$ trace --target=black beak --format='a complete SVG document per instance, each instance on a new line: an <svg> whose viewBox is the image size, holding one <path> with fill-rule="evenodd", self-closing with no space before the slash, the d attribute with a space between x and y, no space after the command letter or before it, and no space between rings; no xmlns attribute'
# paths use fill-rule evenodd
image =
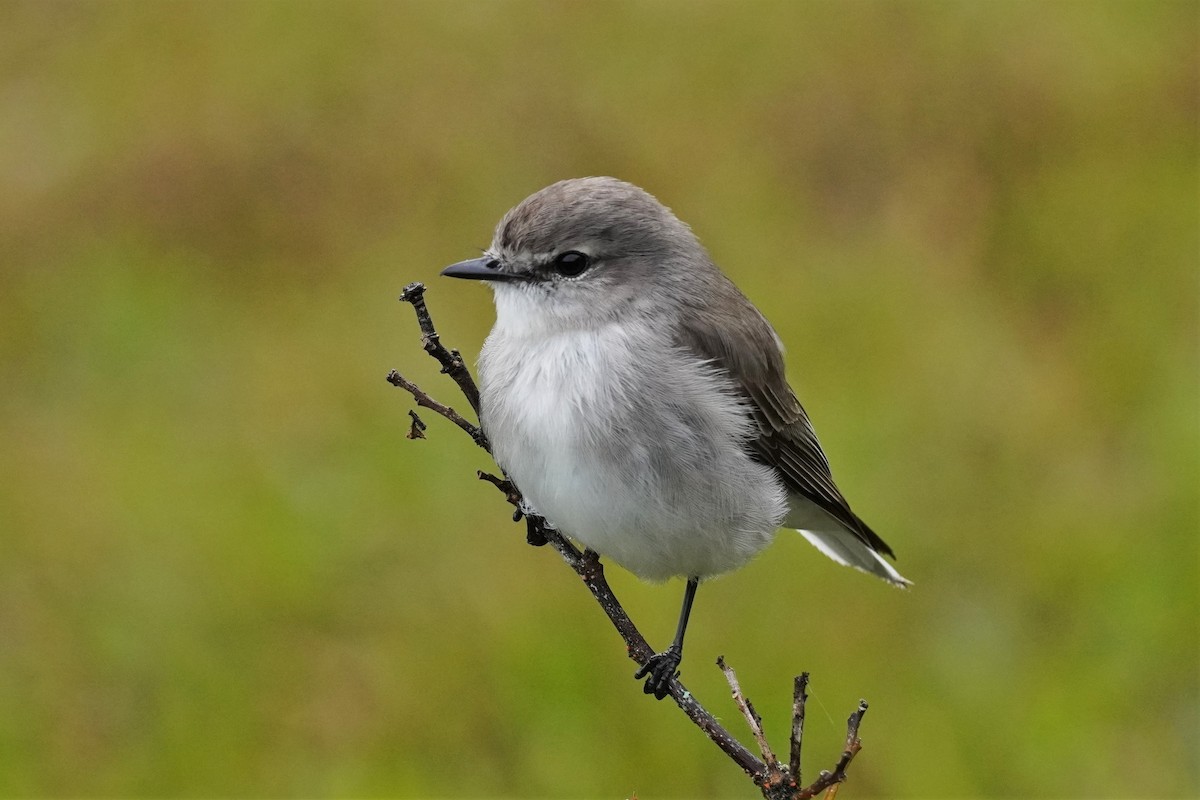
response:
<svg viewBox="0 0 1200 800"><path fill-rule="evenodd" d="M482 257L452 264L441 271L441 275L449 277L478 280L503 281L509 281L518 279L517 275L501 271L499 267L499 262L492 258Z"/></svg>

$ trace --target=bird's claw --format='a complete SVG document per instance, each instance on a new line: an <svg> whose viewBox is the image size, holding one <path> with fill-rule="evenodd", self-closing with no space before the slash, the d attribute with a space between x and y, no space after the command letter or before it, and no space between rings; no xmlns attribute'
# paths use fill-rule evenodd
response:
<svg viewBox="0 0 1200 800"><path fill-rule="evenodd" d="M534 546L543 546L549 542L546 533L547 522L522 498L518 503L513 515L513 521L516 522L525 519L527 526L527 544Z"/></svg>
<svg viewBox="0 0 1200 800"><path fill-rule="evenodd" d="M527 528L527 543L532 546L542 546L547 545L548 541L543 524L540 518L530 516L526 516Z"/></svg>
<svg viewBox="0 0 1200 800"><path fill-rule="evenodd" d="M666 697L669 692L671 682L678 677L679 673L677 669L682 657L681 651L672 647L662 653L651 656L639 669L634 676L637 680L646 679L643 689L644 693L653 695L660 700Z"/></svg>

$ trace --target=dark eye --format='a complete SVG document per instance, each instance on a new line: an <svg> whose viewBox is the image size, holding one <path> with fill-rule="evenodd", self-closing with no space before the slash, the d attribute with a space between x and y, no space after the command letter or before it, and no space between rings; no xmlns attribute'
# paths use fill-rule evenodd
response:
<svg viewBox="0 0 1200 800"><path fill-rule="evenodd" d="M554 260L553 265L556 272L561 275L568 277L573 277L579 275L589 267L590 263L590 259L586 254L576 251L567 251L557 256Z"/></svg>

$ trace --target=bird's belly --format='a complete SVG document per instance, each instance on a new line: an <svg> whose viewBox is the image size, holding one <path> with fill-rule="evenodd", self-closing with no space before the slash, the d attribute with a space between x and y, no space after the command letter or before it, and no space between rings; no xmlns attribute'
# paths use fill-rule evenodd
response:
<svg viewBox="0 0 1200 800"><path fill-rule="evenodd" d="M675 576L710 576L738 567L771 542L786 503L774 475L747 457L740 423L706 419L708 408L677 392L669 403L669 391L655 385L655 375L622 373L646 353L620 358L620 349L570 339L542 344L557 350L528 356L502 373L483 368L483 420L495 455L535 509L567 534L646 579L660 580Z"/></svg>

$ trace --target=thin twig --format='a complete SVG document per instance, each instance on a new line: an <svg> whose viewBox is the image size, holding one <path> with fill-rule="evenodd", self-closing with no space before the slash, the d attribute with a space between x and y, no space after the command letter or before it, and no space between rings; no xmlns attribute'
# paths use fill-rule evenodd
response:
<svg viewBox="0 0 1200 800"><path fill-rule="evenodd" d="M507 501L518 508L514 513L514 522L521 519L522 513L519 506L522 499L521 495L512 482L506 478L501 478L481 470L477 470L477 477L481 480L492 484L504 494Z"/></svg>
<svg viewBox="0 0 1200 800"><path fill-rule="evenodd" d="M423 348L441 364L442 372L448 375L459 387L477 415L480 410L480 398L479 391L459 351L449 350L442 345L424 300L425 286L419 282L412 282L402 290L399 299L412 305L416 314L422 335Z"/></svg>
<svg viewBox="0 0 1200 800"><path fill-rule="evenodd" d="M731 690L734 702L742 712L755 739L767 767L774 770L778 770L778 760L771 749L763 731L761 718L754 709L751 702L742 691L734 670L727 665L722 654L718 657L716 663L722 671Z"/></svg>
<svg viewBox="0 0 1200 800"><path fill-rule="evenodd" d="M792 728L790 747L789 772L797 783L802 782L802 772L801 759L803 734L809 677L809 672L802 672L794 681Z"/></svg>
<svg viewBox="0 0 1200 800"><path fill-rule="evenodd" d="M414 383L405 378L394 369L388 373L386 378L389 383L410 393L419 406L427 408L444 417L468 433L477 444L490 452L490 448L481 428L471 423L452 408L435 400Z"/></svg>
<svg viewBox="0 0 1200 800"><path fill-rule="evenodd" d="M810 786L799 791L796 795L797 800L807 800L846 779L846 769L860 750L862 746L858 733L862 718L866 713L868 706L865 700L860 700L858 707L849 717L847 723L847 735L845 747L840 759L832 771L822 771L815 782Z"/></svg>

